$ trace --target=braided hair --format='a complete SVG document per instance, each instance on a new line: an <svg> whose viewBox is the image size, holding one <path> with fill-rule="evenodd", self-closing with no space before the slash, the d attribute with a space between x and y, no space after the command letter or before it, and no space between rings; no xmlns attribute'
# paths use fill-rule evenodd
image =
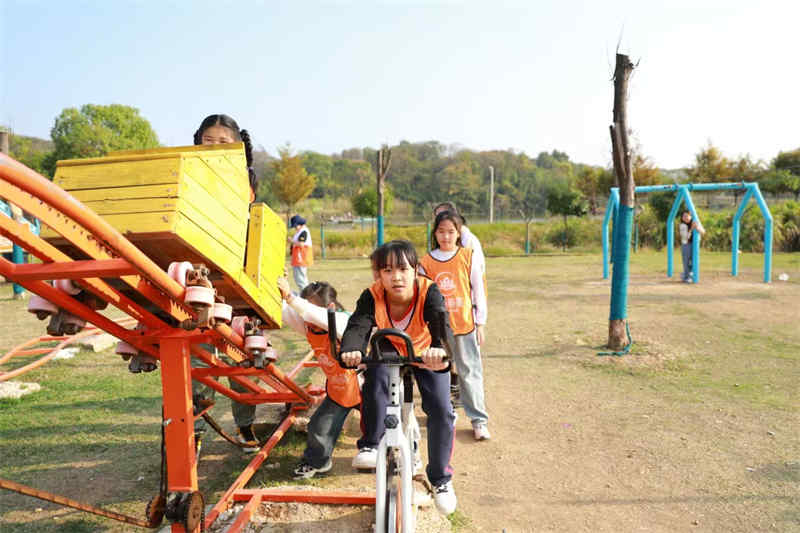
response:
<svg viewBox="0 0 800 533"><path fill-rule="evenodd" d="M235 140L244 143L249 182L251 187L254 192L257 190L258 180L253 167L252 143L250 135L248 131L240 128L233 118L224 114L213 114L205 118L196 132L193 139L194 145L201 145L203 132L210 127L218 125L228 128L233 134Z"/></svg>

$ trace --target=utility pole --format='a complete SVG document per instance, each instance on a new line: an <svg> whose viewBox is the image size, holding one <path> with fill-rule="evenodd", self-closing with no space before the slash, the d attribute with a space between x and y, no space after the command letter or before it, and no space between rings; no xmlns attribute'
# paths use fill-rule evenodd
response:
<svg viewBox="0 0 800 533"><path fill-rule="evenodd" d="M490 180L489 203L489 223L493 223L494 215L493 201L494 199L494 167L489 165L490 175Z"/></svg>

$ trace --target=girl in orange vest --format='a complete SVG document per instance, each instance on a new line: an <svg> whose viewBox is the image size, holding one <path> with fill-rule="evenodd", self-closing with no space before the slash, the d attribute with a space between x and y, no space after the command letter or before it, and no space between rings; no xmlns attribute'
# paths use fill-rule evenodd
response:
<svg viewBox="0 0 800 533"><path fill-rule="evenodd" d="M354 366L360 363L373 329L394 328L403 330L411 337L416 355L422 358L426 365L414 367L414 376L422 398L422 407L427 416L428 465L425 472L434 488L434 500L439 513L447 515L455 510L457 502L452 483L453 470L449 463L453 450L455 416L449 396L450 380L448 363L444 361L445 347L452 347L453 339L443 297L436 284L429 279L417 275L418 262L417 253L409 241L395 240L382 245L373 252L371 259L375 282L360 295L355 312L350 318L341 343L342 360L345 366ZM388 370L384 365L369 366L364 375L362 414L362 437L358 442L359 452L352 465L357 468L375 468L378 446L385 430L384 421L389 397ZM398 340L387 341L384 349L406 355L406 347Z"/></svg>
<svg viewBox="0 0 800 533"><path fill-rule="evenodd" d="M482 269L473 258L473 250L461 247L461 217L452 211L444 211L437 215L432 232L433 249L420 260L419 271L436 282L444 296L455 338L454 355L461 400L465 412L470 419L473 427L473 432L475 440L486 440L490 438L488 427L488 414L485 406L483 376L480 347L484 340L484 331L487 315L487 309Z"/></svg>
<svg viewBox="0 0 800 533"><path fill-rule="evenodd" d="M282 276L277 283L283 299L282 314L283 323L306 337L326 377L326 396L309 421L307 443L302 459L293 472L295 479L311 478L317 473L327 473L332 467L331 454L350 410L360 405L361 396L358 378L355 370L342 368L331 354L327 326L327 304L334 303L338 310L335 315L339 336L344 331L349 317L337 300L336 290L326 282L314 282L307 285L297 297L290 291L288 279Z"/></svg>

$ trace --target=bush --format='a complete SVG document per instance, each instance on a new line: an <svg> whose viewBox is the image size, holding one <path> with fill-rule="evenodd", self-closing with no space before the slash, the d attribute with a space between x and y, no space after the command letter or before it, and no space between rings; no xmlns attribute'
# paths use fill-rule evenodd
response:
<svg viewBox="0 0 800 533"><path fill-rule="evenodd" d="M638 224L639 245L645 247L650 247L659 250L665 246L666 240L666 230L665 223L659 219L659 216L653 206L649 204L643 204L641 212L635 217L635 224Z"/></svg>

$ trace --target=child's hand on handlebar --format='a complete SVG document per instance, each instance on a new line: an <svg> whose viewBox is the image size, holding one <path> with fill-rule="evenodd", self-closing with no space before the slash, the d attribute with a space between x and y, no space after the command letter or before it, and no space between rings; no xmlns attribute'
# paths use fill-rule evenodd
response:
<svg viewBox="0 0 800 533"><path fill-rule="evenodd" d="M420 358L424 361L424 367L433 371L439 371L447 368L447 362L444 360L446 356L446 352L443 348L429 347L420 354Z"/></svg>
<svg viewBox="0 0 800 533"><path fill-rule="evenodd" d="M362 353L359 351L352 351L350 352L345 352L341 354L341 359L343 364L347 367L356 367L361 361L362 357Z"/></svg>

